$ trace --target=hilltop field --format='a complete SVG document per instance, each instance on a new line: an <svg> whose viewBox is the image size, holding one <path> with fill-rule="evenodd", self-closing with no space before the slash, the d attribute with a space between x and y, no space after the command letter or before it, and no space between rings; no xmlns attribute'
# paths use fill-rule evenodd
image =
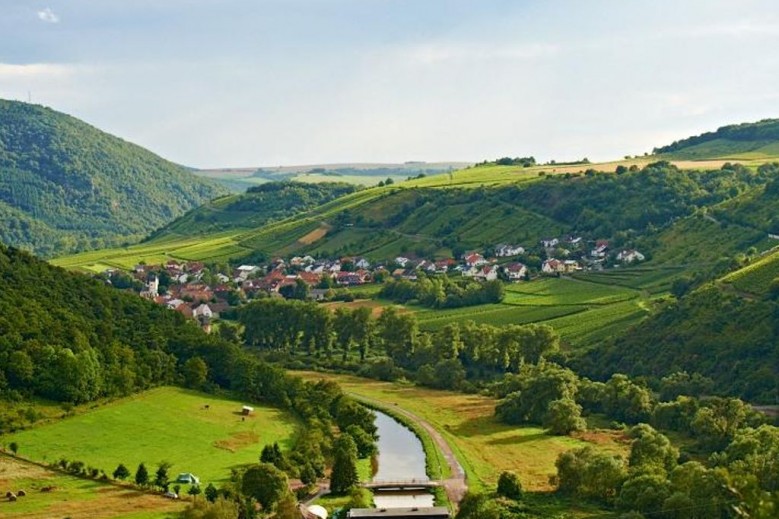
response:
<svg viewBox="0 0 779 519"><path fill-rule="evenodd" d="M276 442L287 448L296 425L295 419L274 408L256 405L252 414L246 417L240 416L243 402L175 387L161 387L77 412L72 416L3 436L3 444L18 443L20 456L42 463L55 463L62 459L84 462L88 466L104 470L109 476L121 462L134 473L139 463L144 462L152 474L161 462L171 463L171 476L190 471L200 477L203 487L212 481L216 486L228 480L231 468L256 462L263 446Z"/></svg>

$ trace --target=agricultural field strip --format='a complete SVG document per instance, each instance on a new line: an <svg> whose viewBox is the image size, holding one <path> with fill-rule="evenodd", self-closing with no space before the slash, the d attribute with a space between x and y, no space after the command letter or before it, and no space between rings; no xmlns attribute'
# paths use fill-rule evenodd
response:
<svg viewBox="0 0 779 519"><path fill-rule="evenodd" d="M162 519L171 517L172 513L180 512L185 507L185 501L175 501L161 498L157 493L145 493L131 487L77 477L46 468L36 463L4 455L0 460L0 479L2 488L24 489L27 495L15 502L6 501L0 502L0 516L4 518L23 519L39 519L55 517L88 517L98 519Z"/></svg>

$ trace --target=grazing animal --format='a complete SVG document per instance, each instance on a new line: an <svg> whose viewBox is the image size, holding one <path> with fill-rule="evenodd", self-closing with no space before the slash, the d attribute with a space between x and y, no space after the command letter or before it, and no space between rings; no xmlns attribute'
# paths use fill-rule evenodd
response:
<svg viewBox="0 0 779 519"><path fill-rule="evenodd" d="M17 496L22 497L22 496L26 496L26 491L22 489L17 492Z"/></svg>
<svg viewBox="0 0 779 519"><path fill-rule="evenodd" d="M8 496L9 501L15 501L17 500L17 496L14 493L10 492L10 496Z"/></svg>
<svg viewBox="0 0 779 519"><path fill-rule="evenodd" d="M8 491L5 496L6 498L10 498L13 493L10 491Z"/></svg>
<svg viewBox="0 0 779 519"><path fill-rule="evenodd" d="M49 492L53 491L55 487L53 486L47 486L41 488L41 492Z"/></svg>

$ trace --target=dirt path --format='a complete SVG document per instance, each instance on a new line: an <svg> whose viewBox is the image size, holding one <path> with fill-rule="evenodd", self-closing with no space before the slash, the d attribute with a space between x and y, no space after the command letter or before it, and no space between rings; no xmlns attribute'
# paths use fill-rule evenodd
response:
<svg viewBox="0 0 779 519"><path fill-rule="evenodd" d="M450 469L451 474L449 478L442 481L449 500L455 508L459 508L459 503L463 498L467 490L466 476L451 447L441 434L432 424L415 414L409 411L386 402L365 397L361 395L353 393L347 393L357 400L366 402L380 408L386 408L391 410L406 417L424 429L435 443L442 453Z"/></svg>

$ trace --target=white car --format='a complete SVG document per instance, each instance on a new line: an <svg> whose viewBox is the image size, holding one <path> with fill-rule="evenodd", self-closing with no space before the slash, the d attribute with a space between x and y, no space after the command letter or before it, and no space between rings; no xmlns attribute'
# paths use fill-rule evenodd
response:
<svg viewBox="0 0 779 519"><path fill-rule="evenodd" d="M170 499L178 499L179 497L176 493L171 491L168 491L164 493L163 496Z"/></svg>

